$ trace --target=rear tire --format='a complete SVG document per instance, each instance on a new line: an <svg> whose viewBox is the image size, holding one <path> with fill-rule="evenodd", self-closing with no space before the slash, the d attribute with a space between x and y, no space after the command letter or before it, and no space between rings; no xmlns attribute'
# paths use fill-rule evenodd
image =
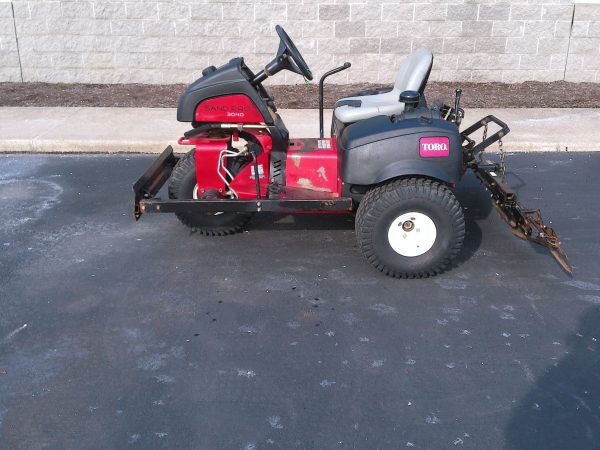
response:
<svg viewBox="0 0 600 450"><path fill-rule="evenodd" d="M181 222L196 232L204 235L213 236L220 236L232 234L241 231L243 228L252 217L252 213L195 213L184 212L175 214ZM174 199L192 199L197 188L195 154L195 150L192 150L179 160L174 168L169 181L168 190L169 198Z"/></svg>
<svg viewBox="0 0 600 450"><path fill-rule="evenodd" d="M460 251L463 243L465 232L464 215L460 205L451 191L443 184L433 180L424 178L407 178L393 181L372 189L364 196L358 208L355 226L358 246L362 253L371 264L386 275L401 278L420 278L432 276L443 272Z"/></svg>

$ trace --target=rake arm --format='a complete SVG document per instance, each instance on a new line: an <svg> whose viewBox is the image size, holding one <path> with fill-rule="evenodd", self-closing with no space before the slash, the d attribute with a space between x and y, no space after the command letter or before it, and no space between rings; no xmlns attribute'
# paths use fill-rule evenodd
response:
<svg viewBox="0 0 600 450"><path fill-rule="evenodd" d="M491 195L494 207L510 227L512 233L518 237L548 248L555 259L566 272L572 275L573 269L565 253L562 249L557 234L551 226L545 224L539 209L525 209L519 202L516 194L511 187L503 182L502 177L498 175L499 165L487 161L481 164L472 162L468 165L489 191Z"/></svg>

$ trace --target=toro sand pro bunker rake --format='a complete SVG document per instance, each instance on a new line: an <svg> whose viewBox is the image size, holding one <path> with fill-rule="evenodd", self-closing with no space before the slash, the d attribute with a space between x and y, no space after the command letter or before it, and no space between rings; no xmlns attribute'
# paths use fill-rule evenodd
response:
<svg viewBox="0 0 600 450"><path fill-rule="evenodd" d="M369 262L383 273L397 277L426 277L440 273L448 267L461 248L465 233L463 211L451 189L470 168L490 192L495 207L516 236L546 246L566 271L571 272L571 267L552 228L544 224L538 210L527 210L520 205L515 194L503 181L504 165L483 160L482 151L509 133L508 125L493 116L487 116L460 133L459 126L464 113L460 106L460 90L456 91L453 106L438 102L428 107L423 93L433 62L432 54L423 50L415 51L401 64L393 90L368 91L337 101L334 113L331 138L323 138L323 83L326 77L351 66L347 63L324 74L319 83L321 134L319 139L290 139L288 132L262 82L282 70L289 70L311 80L313 75L297 48L283 29L276 26L281 43L275 58L256 74L239 57L218 68L212 66L203 70L202 77L189 86L180 98L177 115L179 121L191 123L193 128L179 140L179 144L194 146L187 154L178 157L169 146L134 185L136 220L145 212L172 212L186 225L204 235L225 235L240 231L254 213L356 213L356 235L359 248ZM154 198L167 180L169 200ZM472 135L483 128L483 138L477 144ZM488 124L500 129L488 136Z"/></svg>

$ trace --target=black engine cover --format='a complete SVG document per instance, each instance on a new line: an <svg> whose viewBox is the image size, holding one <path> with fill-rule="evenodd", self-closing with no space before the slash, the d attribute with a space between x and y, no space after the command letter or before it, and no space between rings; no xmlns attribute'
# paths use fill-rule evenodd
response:
<svg viewBox="0 0 600 450"><path fill-rule="evenodd" d="M454 123L441 119L438 109L419 108L396 117L378 116L354 123L344 128L337 144L342 153L342 179L345 183L353 185L373 185L396 177L414 175L435 178L447 183L457 183L464 173L462 143L458 128ZM432 141L443 142L434 146L441 151L429 151ZM422 138L440 138L431 140Z"/></svg>
<svg viewBox="0 0 600 450"><path fill-rule="evenodd" d="M265 101L269 96L261 85L255 87L251 85L249 81L254 75L245 64L242 58L234 58L228 63L216 68L211 66L203 71L203 76L187 87L180 97L177 112L177 120L181 122L194 122L196 107L204 100L215 97L234 94L243 94L249 97L262 114L266 124L273 125L274 118Z"/></svg>

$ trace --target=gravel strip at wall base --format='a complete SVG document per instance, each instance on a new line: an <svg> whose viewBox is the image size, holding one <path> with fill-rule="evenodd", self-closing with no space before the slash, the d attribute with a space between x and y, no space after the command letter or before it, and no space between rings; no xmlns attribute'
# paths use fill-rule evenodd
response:
<svg viewBox="0 0 600 450"><path fill-rule="evenodd" d="M176 107L179 96L185 88L184 84L166 85L128 84L59 84L37 83L0 83L0 106L29 106L52 107L65 106L82 107ZM515 84L498 83L440 82L430 82L426 89L426 97L431 102L437 99L443 100L447 103L452 102L454 88L463 88L462 106L472 108L596 108L600 107L600 83L575 83L559 81L557 82L526 82ZM315 83L303 85L275 85L266 87L275 100L278 107L304 109L318 107L318 87ZM333 84L325 86L325 108L332 108L336 100L342 97L349 96L357 91L383 86L367 83L343 85Z"/></svg>

